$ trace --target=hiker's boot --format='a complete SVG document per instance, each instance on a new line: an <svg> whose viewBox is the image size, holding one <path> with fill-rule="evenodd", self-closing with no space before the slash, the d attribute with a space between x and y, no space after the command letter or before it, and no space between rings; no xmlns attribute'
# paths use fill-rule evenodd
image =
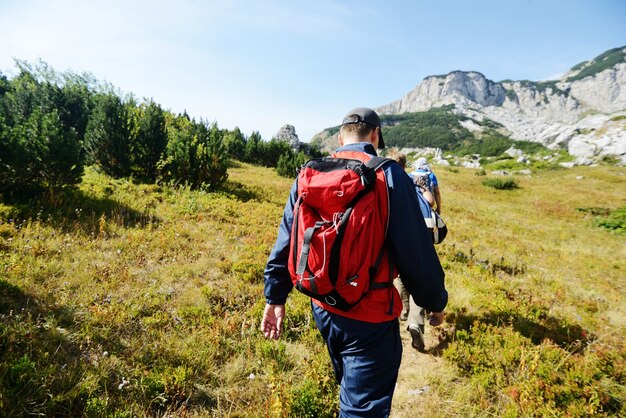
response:
<svg viewBox="0 0 626 418"><path fill-rule="evenodd" d="M424 352L425 348L424 337L424 330L423 326L419 326L416 324L411 324L408 326L408 330L411 335L412 341L411 346L420 352Z"/></svg>

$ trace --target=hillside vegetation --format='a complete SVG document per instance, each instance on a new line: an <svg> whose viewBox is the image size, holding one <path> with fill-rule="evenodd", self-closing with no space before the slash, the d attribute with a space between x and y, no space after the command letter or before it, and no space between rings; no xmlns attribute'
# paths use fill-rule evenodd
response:
<svg viewBox="0 0 626 418"><path fill-rule="evenodd" d="M464 116L455 115L451 111L451 106L428 110L424 112L406 113L398 115L384 115L380 118L384 126L383 131L386 145L400 147L426 147L441 148L445 150L450 150L457 147L464 139L473 138L471 132L461 126L459 122L468 119Z"/></svg>
<svg viewBox="0 0 626 418"><path fill-rule="evenodd" d="M468 117L453 113L454 106L450 105L421 112L410 112L393 115L381 115L383 137L384 135L386 147L409 148L440 148L448 154L462 155L477 154L484 156L498 156L512 146L530 153L536 154L548 152L547 148L536 142L512 140L498 131L501 125L488 119L482 121L472 120L474 124L481 126L484 131L479 134L472 133L460 123L469 120ZM339 125L325 130L315 136L312 140L312 144L327 151L334 151L337 146L336 136L339 131Z"/></svg>
<svg viewBox="0 0 626 418"><path fill-rule="evenodd" d="M288 300L286 330L278 343L264 340L258 328L264 303L262 274L292 181L270 169L231 161L226 182L214 192L110 178L88 167L76 189L66 189L38 200L0 202L0 416L41 415L104 417L173 416L256 417L260 416L335 417L337 391L326 351L312 319L307 298L294 292ZM438 247L450 295L447 320L440 329L427 329L427 354L413 352L406 332L402 332L405 354L391 416L624 416L626 395L626 249L623 235L601 226L604 218L622 225L625 202L625 168L601 166L541 172L530 177L517 177L515 190L498 190L481 184L486 177L464 168L436 169L442 188L444 216L450 230L445 242Z"/></svg>
<svg viewBox="0 0 626 418"><path fill-rule="evenodd" d="M614 67L616 64L626 62L626 47L624 46L618 48L614 48L603 53L592 60L580 63L573 67L569 70L577 73L567 78L566 81L571 82L595 75L606 69Z"/></svg>
<svg viewBox="0 0 626 418"><path fill-rule="evenodd" d="M64 188L70 188L81 182L85 166L94 165L112 178L132 178L135 182L152 183L184 184L194 189L212 190L219 188L227 179L228 157L254 164L275 167L281 175L293 176L299 166L311 156L320 155L318 150L305 144L291 144L286 141L274 138L265 142L256 130L248 138L237 128L232 130L220 129L216 123L192 118L185 112L177 114L163 108L151 99L144 99L139 103L132 94L124 96L111 85L100 83L90 73L77 74L70 71L59 74L43 62L32 64L17 60L16 65L19 73L11 78L4 76L0 70L0 194L15 197L36 196L43 193L56 194Z"/></svg>

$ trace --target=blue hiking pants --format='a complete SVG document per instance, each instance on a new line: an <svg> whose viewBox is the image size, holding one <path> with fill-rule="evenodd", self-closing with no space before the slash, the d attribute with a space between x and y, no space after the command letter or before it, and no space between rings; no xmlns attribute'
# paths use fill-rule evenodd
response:
<svg viewBox="0 0 626 418"><path fill-rule="evenodd" d="M402 356L402 348L398 320L374 324L348 318L328 312L312 303L313 315L317 326L327 345L337 381L340 385L340 417L350 418L355 417L388 417L391 408L392 400Z"/></svg>

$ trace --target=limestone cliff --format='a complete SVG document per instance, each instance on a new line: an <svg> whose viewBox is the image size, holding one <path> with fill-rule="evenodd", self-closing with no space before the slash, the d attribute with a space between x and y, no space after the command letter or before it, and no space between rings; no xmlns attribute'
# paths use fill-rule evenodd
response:
<svg viewBox="0 0 626 418"><path fill-rule="evenodd" d="M537 141L551 148L566 147L571 154L581 158L589 158L611 155L617 156L626 164L626 47L620 47L606 52L593 60L582 63L574 67L560 79L540 82L507 80L499 82L491 81L479 72L454 71L446 75L426 77L417 87L398 100L375 109L381 114L396 114L422 111L445 105L454 105L454 112L479 121L486 118L502 124L512 139Z"/></svg>
<svg viewBox="0 0 626 418"><path fill-rule="evenodd" d="M286 124L281 127L273 137L278 140L284 141L290 144L291 147L296 150L300 148L300 142L294 126L289 124Z"/></svg>

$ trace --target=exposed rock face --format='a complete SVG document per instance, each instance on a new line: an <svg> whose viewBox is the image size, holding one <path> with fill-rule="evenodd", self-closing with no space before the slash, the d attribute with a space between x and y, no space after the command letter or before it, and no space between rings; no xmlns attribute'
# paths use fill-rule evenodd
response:
<svg viewBox="0 0 626 418"><path fill-rule="evenodd" d="M466 106L474 105L489 106L500 106L504 102L506 91L502 86L487 79L482 74L475 72L454 71L445 76L431 76L426 78L412 91L403 98L395 102L375 109L382 114L395 114L407 112L424 111L434 107L450 104Z"/></svg>
<svg viewBox="0 0 626 418"><path fill-rule="evenodd" d="M298 150L300 147L300 142L294 126L288 124L284 124L278 131L274 136L275 139L284 141L289 143L292 148Z"/></svg>
<svg viewBox="0 0 626 418"><path fill-rule="evenodd" d="M381 114L397 114L407 112L425 111L431 108L451 104L455 106L455 112L479 121L488 118L503 125L513 139L539 142L551 148L566 147L571 154L583 159L609 155L617 156L626 164L626 62L624 55L626 48L616 48L591 61L581 64L558 80L544 82L512 81L493 82L480 73L455 71L443 76L431 76L426 78L412 91L399 100L375 109ZM583 77L585 70L601 64L609 52L618 62L609 67ZM465 127L473 131L481 128L468 120Z"/></svg>

